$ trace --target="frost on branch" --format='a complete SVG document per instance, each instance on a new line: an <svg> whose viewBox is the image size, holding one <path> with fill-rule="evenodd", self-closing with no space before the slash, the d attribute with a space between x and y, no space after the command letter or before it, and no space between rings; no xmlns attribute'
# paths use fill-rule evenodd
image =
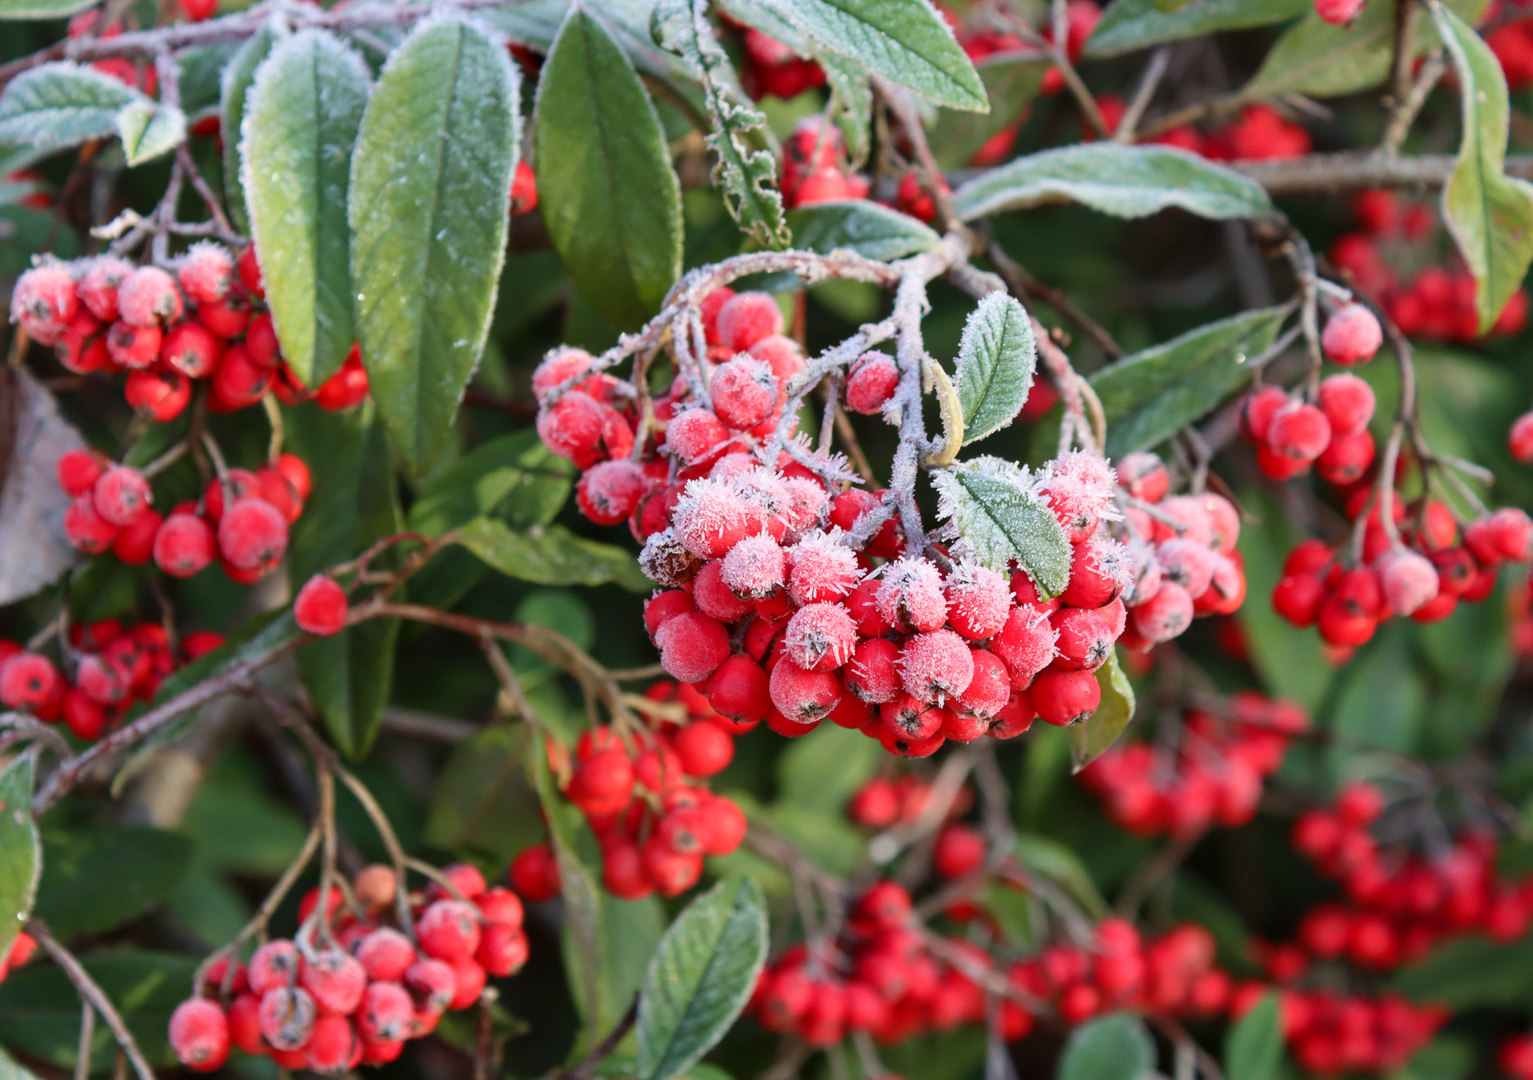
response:
<svg viewBox="0 0 1533 1080"><path fill-rule="evenodd" d="M1013 559L1027 572L1041 595L1054 596L1064 590L1069 580L1071 549L1062 527L1040 493L1040 483L1025 467L987 455L931 474L939 496L938 515L956 528L959 538L954 550L997 572L1005 572Z"/></svg>

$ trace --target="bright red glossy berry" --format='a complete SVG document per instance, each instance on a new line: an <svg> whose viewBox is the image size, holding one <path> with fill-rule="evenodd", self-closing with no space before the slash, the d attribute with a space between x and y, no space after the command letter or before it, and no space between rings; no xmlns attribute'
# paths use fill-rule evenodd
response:
<svg viewBox="0 0 1533 1080"><path fill-rule="evenodd" d="M337 582L323 574L316 574L303 586L294 602L294 619L302 630L320 636L330 636L336 634L344 627L347 613L347 600L345 592Z"/></svg>

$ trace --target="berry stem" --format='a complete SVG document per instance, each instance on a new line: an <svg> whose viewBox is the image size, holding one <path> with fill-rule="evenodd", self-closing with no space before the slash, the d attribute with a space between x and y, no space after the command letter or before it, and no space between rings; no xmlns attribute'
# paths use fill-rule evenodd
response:
<svg viewBox="0 0 1533 1080"><path fill-rule="evenodd" d="M139 1080L155 1080L155 1075L136 1043L131 1033L109 998L94 981L79 960L56 940L43 922L35 918L27 924L27 931L65 974L76 989L82 1000L88 1002L105 1020L117 1043L132 1065Z"/></svg>

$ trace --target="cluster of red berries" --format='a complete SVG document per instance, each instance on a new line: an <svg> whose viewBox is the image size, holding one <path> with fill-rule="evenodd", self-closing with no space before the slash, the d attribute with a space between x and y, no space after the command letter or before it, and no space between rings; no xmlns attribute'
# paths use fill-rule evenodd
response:
<svg viewBox="0 0 1533 1080"><path fill-rule="evenodd" d="M273 463L256 471L233 469L210 481L200 500L176 504L165 516L154 510L150 481L136 468L111 462L90 450L71 450L59 457L56 475L63 490L73 498L64 518L65 533L76 548L93 555L110 551L125 564L142 565L152 561L164 572L179 578L191 577L216 561L233 581L249 585L275 569L286 550L289 525L299 519L312 486L308 466L297 456L282 452Z"/></svg>
<svg viewBox="0 0 1533 1080"><path fill-rule="evenodd" d="M1397 994L1386 993L1377 997L1329 991L1306 992L1284 990L1279 998L1283 1035L1296 1062L1310 1074L1328 1077L1359 1073L1387 1074L1402 1068L1416 1052L1430 1042L1449 1017L1447 1010L1435 1004L1417 1005Z"/></svg>
<svg viewBox="0 0 1533 1080"><path fill-rule="evenodd" d="M1126 553L1132 586L1124 591L1128 606L1128 624L1120 639L1126 649L1144 650L1182 635L1195 617L1229 615L1240 608L1246 593L1244 558L1237 547L1240 528L1239 513L1225 497L1206 492L1167 497L1171 478L1162 460L1153 453L1139 452L1125 456L1117 466L1117 480L1132 501L1124 511L1123 533L1129 543L1109 550ZM1072 563L1072 580L1063 597L1068 603L1075 585L1076 565ZM1077 563L1084 554L1079 544L1076 549Z"/></svg>
<svg viewBox="0 0 1533 1080"><path fill-rule="evenodd" d="M1305 812L1294 823L1291 840L1296 852L1313 861L1320 872L1342 884L1347 899L1319 905L1303 915L1294 944L1263 948L1268 973L1280 981L1291 981L1303 974L1310 962L1344 958L1364 969L1382 972L1419 960L1443 942L1471 933L1482 933L1499 943L1521 940L1533 924L1533 877L1510 882L1497 877L1498 844L1488 833L1471 830L1459 834L1450 848L1425 859L1398 847L1382 851L1371 830L1385 810L1385 798L1375 785L1358 782L1344 786L1330 809Z"/></svg>
<svg viewBox="0 0 1533 1080"><path fill-rule="evenodd" d="M874 777L862 785L847 802L846 813L849 820L866 828L883 829L898 824L908 824L916 821L925 809L932 790L932 783L927 779L910 773L893 777ZM966 783L959 790L948 812L948 818L960 817L973 806L973 791Z"/></svg>
<svg viewBox="0 0 1533 1080"><path fill-rule="evenodd" d="M314 399L323 409L340 410L358 405L368 394L368 380L356 346L341 368L314 392L303 387L282 358L270 314L252 310L265 292L253 244L236 258L225 246L202 240L177 259L170 270L154 265L138 266L108 255L69 263L48 262L22 273L12 294L11 317L37 343L54 347L59 363L75 374L126 372L124 394L130 406L157 421L173 420L189 405L196 381L208 382L210 408L228 413L258 403L270 389L286 405Z"/></svg>
<svg viewBox="0 0 1533 1080"><path fill-rule="evenodd" d="M173 647L163 625L145 622L125 629L115 618L84 625L72 625L68 632L69 648L65 651L75 667L72 682L49 657L7 640L0 640L0 703L50 723L63 722L74 736L89 742L98 739L135 702L150 702L164 679L178 668L219 647L224 639L212 631L187 634Z"/></svg>
<svg viewBox="0 0 1533 1080"><path fill-rule="evenodd" d="M800 56L784 43L754 28L743 27L744 58L740 68L741 86L753 100L771 96L786 100L826 84L825 73L815 61Z"/></svg>
<svg viewBox="0 0 1533 1080"><path fill-rule="evenodd" d="M1375 299L1406 335L1442 341L1469 342L1518 334L1527 324L1531 302L1525 289L1515 291L1488 334L1479 333L1475 281L1464 266L1425 266L1410 280L1403 280L1393 265L1420 265L1419 243L1431 237L1437 223L1431 208L1425 202L1404 206L1392 191L1366 191L1355 197L1352 209L1359 228L1336 239L1329 252L1330 261L1348 274L1355 289Z"/></svg>
<svg viewBox="0 0 1533 1080"><path fill-rule="evenodd" d="M1439 501L1423 497L1408 510L1399 497L1392 502L1394 519L1404 542L1393 547L1382 526L1378 507L1371 509L1365 525L1361 561L1351 566L1346 553L1319 540L1306 540L1289 553L1271 599L1276 612L1296 627L1317 626L1322 638L1343 661L1353 648L1370 640L1379 622L1394 615L1425 623L1447 618L1460 602L1479 603L1494 590L1501 565L1506 561L1523 562L1533 558L1533 520L1519 508L1504 508L1469 524L1461 531L1451 511ZM1349 516L1355 519L1368 504L1369 492L1359 489L1346 500Z"/></svg>
<svg viewBox="0 0 1533 1080"><path fill-rule="evenodd" d="M796 1034L812 1046L832 1046L852 1032L864 1032L885 1045L985 1021L986 994L971 974L934 954L912 921L911 897L901 885L884 879L873 884L854 902L844 929L835 941L793 946L762 970L747 1010L769 1031ZM963 956L968 971L988 970L992 963L985 952L960 940L947 940L945 948ZM1007 1002L1007 1029L1018 1039L1032 1027L1032 1016Z"/></svg>
<svg viewBox="0 0 1533 1080"><path fill-rule="evenodd" d="M735 735L756 725L738 725L722 718L693 686L664 681L651 685L645 696L658 705L673 705L666 715L653 714L651 726L626 736L610 727L593 728L580 736L572 762L557 744L549 743L551 763L566 795L584 814L601 847L604 886L620 899L635 900L655 893L672 898L693 887L701 877L705 857L732 854L744 839L748 821L736 802L698 786L696 782L718 774L733 760ZM540 902L558 894L560 886L556 861L546 843L524 850L511 865L511 882L528 900Z"/></svg>
<svg viewBox="0 0 1533 1080"><path fill-rule="evenodd" d="M296 940L272 939L255 950L247 967L222 957L199 973L193 997L177 1007L169 1023L169 1043L182 1065L206 1073L222 1068L233 1046L252 1056L270 1056L280 1068L339 1074L363 1064L382 1065L398 1059L406 1041L431 1034L446 1011L468 1009L477 1003L489 977L506 977L521 969L528 957L521 899L505 887L491 887L473 866L457 865L442 872L452 889L437 884L407 898L414 914L413 937L391 922L396 908L397 877L387 866L369 866L359 873L352 888L359 909L340 912L341 892L332 889L329 919L323 927L312 918L319 897L313 889L299 908L305 925Z"/></svg>
<svg viewBox="0 0 1533 1080"><path fill-rule="evenodd" d="M1309 718L1302 708L1291 702L1271 700L1253 691L1241 691L1229 698L1224 713L1195 708L1185 714L1171 743L1119 743L1105 752L1078 775L1082 784L1102 799L1109 817L1119 826L1137 835L1169 834L1179 839L1193 839L1214 825L1235 827L1251 822L1257 811L1265 779L1280 767L1291 737L1308 729Z"/></svg>

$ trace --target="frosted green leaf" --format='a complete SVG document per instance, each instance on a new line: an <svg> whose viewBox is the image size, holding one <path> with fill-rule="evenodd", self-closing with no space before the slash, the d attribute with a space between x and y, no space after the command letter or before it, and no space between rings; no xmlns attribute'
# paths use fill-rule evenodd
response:
<svg viewBox="0 0 1533 1080"><path fill-rule="evenodd" d="M255 32L241 47L223 71L221 81L220 114L222 131L231 135L223 140L224 183L231 220L242 230L248 228L248 218L241 176L241 139L233 136L241 131L248 97L257 71L274 46L288 31L284 23L275 17Z"/></svg>
<svg viewBox="0 0 1533 1080"><path fill-rule="evenodd" d="M839 249L849 250L875 260L892 260L932 249L940 243L941 238L935 231L914 218L866 199L851 199L813 204L793 210L787 218L793 232L795 247L824 254Z"/></svg>
<svg viewBox="0 0 1533 1080"><path fill-rule="evenodd" d="M969 555L996 572L1006 572L1012 559L1028 573L1042 597L1056 596L1068 585L1071 551L1065 532L1039 492L1037 483L1026 468L996 457L982 457L934 472L931 478L939 496L938 517L951 522L960 536L954 550L960 555Z"/></svg>
<svg viewBox="0 0 1533 1080"><path fill-rule="evenodd" d="M186 116L179 108L143 100L129 102L117 114L113 125L120 137L128 165L134 166L172 152L185 141L187 130Z"/></svg>
<svg viewBox="0 0 1533 1080"><path fill-rule="evenodd" d="M1164 0L1116 0L1107 9L1086 45L1087 56L1106 56L1146 47L1161 42L1198 36L1220 30L1261 26L1300 16L1313 10L1312 0L1199 0L1173 5L1169 11Z"/></svg>
<svg viewBox="0 0 1533 1080"><path fill-rule="evenodd" d="M58 149L113 135L119 111L131 102L148 102L142 94L104 73L68 62L45 64L12 79L0 97L0 144L29 146L40 149Z"/></svg>
<svg viewBox="0 0 1533 1080"><path fill-rule="evenodd" d="M992 292L983 298L967 320L961 340L956 367L957 390L963 415L965 446L1010 425L1026 401L1032 385L1036 360L1036 348L1030 316L1015 299L1002 292Z"/></svg>
<svg viewBox="0 0 1533 1080"><path fill-rule="evenodd" d="M42 862L39 835L32 815L33 757L28 753L14 759L0 774L0 957L6 953L32 910L42 869Z"/></svg>

